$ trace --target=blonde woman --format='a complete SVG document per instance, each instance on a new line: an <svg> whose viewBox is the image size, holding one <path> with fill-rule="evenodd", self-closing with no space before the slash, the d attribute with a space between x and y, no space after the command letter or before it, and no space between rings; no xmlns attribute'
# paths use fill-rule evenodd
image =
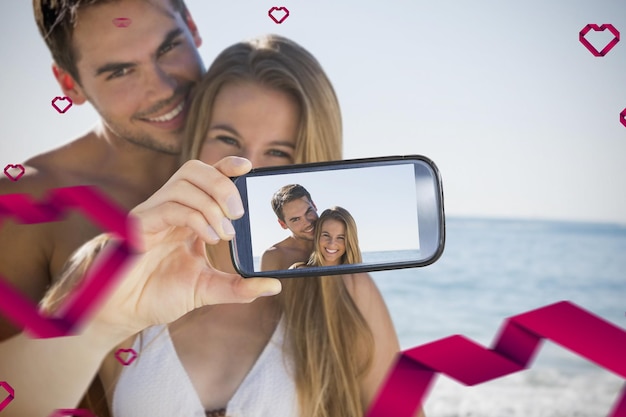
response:
<svg viewBox="0 0 626 417"><path fill-rule="evenodd" d="M316 223L314 242L314 248L307 263L301 262L293 264L290 268L297 268L311 266L336 266L342 264L357 264L362 262L362 255L359 247L356 223L350 213L342 207L335 206L325 210L319 217Z"/></svg>
<svg viewBox="0 0 626 417"><path fill-rule="evenodd" d="M228 177L240 175L255 167L341 159L341 121L338 103L333 88L316 59L297 44L282 37L272 36L237 44L221 52L196 90L188 118L188 142L183 157L202 161L187 161L159 191L132 211L137 220L143 251L82 336L88 342L77 342L75 364L92 365L106 347L110 350L98 372L107 396L94 404L102 417L102 407L107 404L113 417L157 416L304 417L361 417L373 400L400 346L383 299L369 275L291 279L282 281L282 294L274 279L244 279L234 274L227 243L234 236L230 220L242 215L242 204ZM106 245L106 236L84 245L59 286L50 291L44 305L50 310L98 251ZM113 355L119 349L132 347L139 356L130 366L122 366ZM89 371L71 380L76 393ZM243 299L249 293L251 303L229 304Z"/></svg>
<svg viewBox="0 0 626 417"><path fill-rule="evenodd" d="M336 206L323 211L319 218L316 231L315 248L308 263L310 266L326 266L344 264L356 264L362 262L361 252L359 247L356 223L350 213L342 207Z"/></svg>

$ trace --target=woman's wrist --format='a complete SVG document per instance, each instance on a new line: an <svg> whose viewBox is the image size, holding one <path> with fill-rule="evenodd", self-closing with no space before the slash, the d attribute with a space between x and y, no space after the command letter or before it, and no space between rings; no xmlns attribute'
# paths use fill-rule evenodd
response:
<svg viewBox="0 0 626 417"><path fill-rule="evenodd" d="M104 322L96 319L88 323L81 332L81 337L85 338L85 342L89 344L89 346L103 355L108 353L121 343L137 333L137 331Z"/></svg>

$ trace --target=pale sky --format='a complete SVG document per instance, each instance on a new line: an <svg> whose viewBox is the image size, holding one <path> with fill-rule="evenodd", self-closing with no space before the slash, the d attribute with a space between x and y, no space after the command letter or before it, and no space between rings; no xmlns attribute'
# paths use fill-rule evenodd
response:
<svg viewBox="0 0 626 417"><path fill-rule="evenodd" d="M200 52L207 65L225 47L240 40L267 33L276 33L290 37L316 55L335 87L343 110L345 158L406 154L423 154L436 162L443 177L446 213L450 215L597 221L626 223L626 127L619 122L619 113L626 108L626 40L620 41L605 57L594 57L579 41L579 32L589 23L611 23L626 37L626 3L622 0L490 0L420 1L416 0L370 1L281 1L291 14L280 26L266 15L275 2L187 0L205 42ZM0 164L18 163L35 154L62 145L94 124L98 117L89 105L75 106L64 114L57 114L49 102L60 93L50 70L51 58L35 27L30 1L11 1L4 5L5 22L0 27L4 65L2 77ZM591 31L587 38L598 44L609 41Z"/></svg>
<svg viewBox="0 0 626 417"><path fill-rule="evenodd" d="M271 197L280 187L290 184L299 184L306 188L316 205L319 216L326 209L332 206L342 206L354 217L358 232L359 245L361 252L391 250L419 250L419 237L416 198L415 174L413 165L405 165L358 168L343 171L323 171L248 178L247 183L253 256L261 256L266 249L290 235L290 231L282 229L271 207Z"/></svg>

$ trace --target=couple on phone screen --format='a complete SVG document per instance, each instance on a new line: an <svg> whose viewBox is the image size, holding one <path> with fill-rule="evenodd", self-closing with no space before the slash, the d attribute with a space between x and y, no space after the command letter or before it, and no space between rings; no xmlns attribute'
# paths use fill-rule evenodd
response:
<svg viewBox="0 0 626 417"><path fill-rule="evenodd" d="M310 193L300 184L290 184L282 187L273 196L271 202L272 207L281 227L290 231L291 235L266 250L261 259L261 271L268 271L286 269L301 268L311 266L333 266L343 264L354 264L363 262L358 242L357 228L353 216L343 207L335 206L327 209L318 217L317 208L311 197Z"/></svg>

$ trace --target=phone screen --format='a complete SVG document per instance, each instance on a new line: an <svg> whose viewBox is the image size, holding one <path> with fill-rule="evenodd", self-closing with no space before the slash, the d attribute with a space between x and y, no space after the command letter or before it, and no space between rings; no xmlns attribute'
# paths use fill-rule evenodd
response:
<svg viewBox="0 0 626 417"><path fill-rule="evenodd" d="M260 273L275 273L279 269L283 275L293 261L308 262L310 254L289 260L280 268L268 268L262 264L263 254L279 247L281 241L292 239L311 240L314 248L323 240L324 229L317 230L320 224L318 217L327 209L338 206L346 210L355 223L354 235L358 237L358 249L362 259L358 263L362 270L392 269L396 266L422 266L433 262L443 249L444 232L442 187L435 164L420 156L407 156L357 160L256 170L234 181L245 198L246 214L242 219L234 222L237 232L233 246L238 247L236 265L252 265L252 270L241 271L245 277ZM302 187L309 196L285 204L281 220L272 205L272 200L284 189L295 185ZM292 270L288 273L304 275L312 270Z"/></svg>

